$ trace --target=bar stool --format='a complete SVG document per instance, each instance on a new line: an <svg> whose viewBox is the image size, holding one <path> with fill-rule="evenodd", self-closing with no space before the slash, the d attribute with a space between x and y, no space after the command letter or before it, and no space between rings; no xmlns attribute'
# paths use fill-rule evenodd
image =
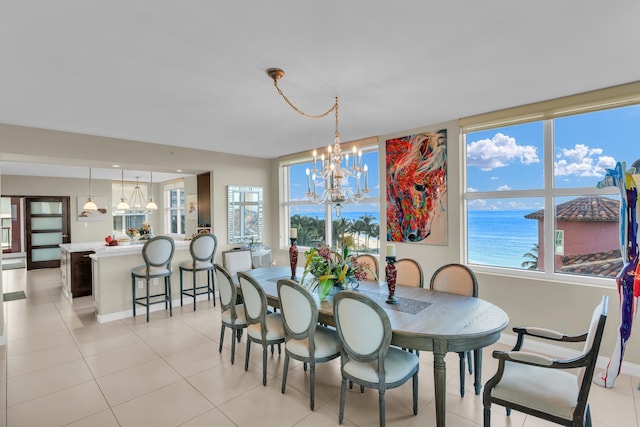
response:
<svg viewBox="0 0 640 427"><path fill-rule="evenodd" d="M164 302L166 311L167 307L172 317L171 288L171 276L173 271L171 264L175 249L175 245L172 238L165 236L158 236L148 240L143 246L142 253L145 265L135 267L131 270L132 286L133 308L133 316L136 317L136 305L141 305L146 307L146 321L149 322L149 309L150 305ZM164 278L164 292L155 294L150 294L150 279ZM146 295L142 297L136 297L136 279L146 279Z"/></svg>
<svg viewBox="0 0 640 427"><path fill-rule="evenodd" d="M196 296L206 294L209 301L213 294L213 304L216 305L215 298L214 258L217 245L217 237L213 234L208 233L206 234L199 234L191 240L189 249L192 257L192 261L184 261L179 264L180 278L180 304L183 305L183 294L193 298L193 310L196 311ZM193 275L192 288L183 289L183 271L191 271ZM205 271L207 275L207 285L196 286L196 276L198 271Z"/></svg>

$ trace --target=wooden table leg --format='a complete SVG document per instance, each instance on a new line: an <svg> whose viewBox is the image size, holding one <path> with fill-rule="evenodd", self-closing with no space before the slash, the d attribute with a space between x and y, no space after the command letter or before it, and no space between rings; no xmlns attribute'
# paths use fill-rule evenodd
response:
<svg viewBox="0 0 640 427"><path fill-rule="evenodd" d="M482 386L481 378L482 360L482 348L474 350L474 380L475 394L479 396Z"/></svg>
<svg viewBox="0 0 640 427"><path fill-rule="evenodd" d="M434 353L434 380L436 415L436 427L445 427L446 403L446 366L445 359L447 345L446 341L440 341L436 340L434 343L433 355Z"/></svg>

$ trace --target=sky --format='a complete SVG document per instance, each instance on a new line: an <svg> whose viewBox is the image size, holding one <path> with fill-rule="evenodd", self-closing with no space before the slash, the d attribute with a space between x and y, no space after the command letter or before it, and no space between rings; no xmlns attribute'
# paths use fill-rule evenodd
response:
<svg viewBox="0 0 640 427"><path fill-rule="evenodd" d="M640 158L640 105L620 108L555 119L554 126L555 149L554 154L554 174L557 188L594 187L603 178L607 168L613 168L617 161L625 161L628 169L634 161ZM535 122L467 134L467 191L499 191L543 188L543 127L541 122Z"/></svg>
<svg viewBox="0 0 640 427"><path fill-rule="evenodd" d="M634 161L640 158L640 105L636 105L555 119L554 125L555 148L554 155L554 174L558 188L575 188L594 187L603 178L607 168L613 168L617 161L625 161L628 169ZM534 122L467 134L467 191L505 191L543 188L543 122ZM292 200L306 200L307 182L305 170L310 164L297 165L290 168L292 186L291 190ZM368 165L368 183L371 190L370 195L376 197L380 194L379 181L378 154L374 153L363 153L363 163ZM542 199L510 199L512 209L539 208ZM352 206L344 205L345 211L365 212L378 211L377 205L357 204ZM310 204L299 208L301 212L322 212L322 206ZM355 178L349 178L349 184L354 186ZM477 203L474 208L483 208ZM319 184L318 191L323 188ZM447 143L452 143L451 137Z"/></svg>

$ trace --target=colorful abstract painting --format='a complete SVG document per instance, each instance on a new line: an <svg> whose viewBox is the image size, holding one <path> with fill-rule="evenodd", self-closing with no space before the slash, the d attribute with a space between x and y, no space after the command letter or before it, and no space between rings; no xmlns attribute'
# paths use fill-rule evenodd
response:
<svg viewBox="0 0 640 427"><path fill-rule="evenodd" d="M447 167L446 152L447 130L443 129L436 132L430 132L386 140L387 226L387 240L394 242L408 242L443 245L447 244L447 213L446 206L447 186L446 175Z"/></svg>

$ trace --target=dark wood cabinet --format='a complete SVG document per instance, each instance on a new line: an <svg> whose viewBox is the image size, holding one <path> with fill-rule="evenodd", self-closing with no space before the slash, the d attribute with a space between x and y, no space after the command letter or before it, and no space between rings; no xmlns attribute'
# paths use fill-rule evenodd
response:
<svg viewBox="0 0 640 427"><path fill-rule="evenodd" d="M198 210L198 227L211 227L212 220L211 219L211 177L210 172L197 174L197 192L198 204L197 202Z"/></svg>
<svg viewBox="0 0 640 427"><path fill-rule="evenodd" d="M92 279L91 260L88 255L95 253L92 251L85 252L71 252L70 275L70 291L73 298L82 296L91 295L92 291Z"/></svg>

